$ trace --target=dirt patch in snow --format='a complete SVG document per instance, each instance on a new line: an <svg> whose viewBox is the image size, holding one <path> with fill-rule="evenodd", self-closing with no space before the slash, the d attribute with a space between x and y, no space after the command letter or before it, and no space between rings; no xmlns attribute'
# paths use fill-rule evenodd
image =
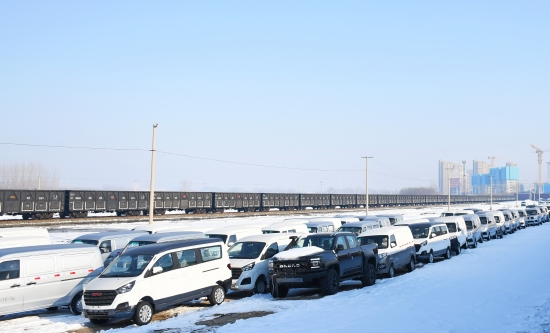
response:
<svg viewBox="0 0 550 333"><path fill-rule="evenodd" d="M196 325L203 325L211 327L218 327L234 323L240 319L247 319L266 316L275 313L268 311L250 311L252 312L238 313L214 314L215 318L210 319L197 322L196 321Z"/></svg>

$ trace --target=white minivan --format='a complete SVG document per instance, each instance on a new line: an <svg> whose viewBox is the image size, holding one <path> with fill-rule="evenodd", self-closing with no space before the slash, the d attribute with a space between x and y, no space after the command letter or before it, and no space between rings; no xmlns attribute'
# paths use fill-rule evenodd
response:
<svg viewBox="0 0 550 333"><path fill-rule="evenodd" d="M468 247L467 242L467 238L468 234L467 227L465 221L463 217L459 215L455 215L451 216L448 216L436 218L430 218L430 221L435 222L441 222L446 224L448 231L451 244L451 251L453 251L458 255L460 254L462 249L466 249Z"/></svg>
<svg viewBox="0 0 550 333"><path fill-rule="evenodd" d="M226 247L226 249L232 246L236 242L242 238L247 236L261 234L262 232L260 228L256 227L229 226L228 226L224 228L216 229L208 231L205 235L205 237L210 238L217 238L221 239Z"/></svg>
<svg viewBox="0 0 550 333"><path fill-rule="evenodd" d="M51 244L50 237L32 236L15 236L13 237L0 237L0 249L29 246L44 245Z"/></svg>
<svg viewBox="0 0 550 333"><path fill-rule="evenodd" d="M100 250L103 262L107 259L111 252L119 249L123 249L128 243L129 241L138 236L145 234L145 231L112 231L110 232L105 232L93 233L82 235L72 240L71 244L85 244L97 246Z"/></svg>
<svg viewBox="0 0 550 333"><path fill-rule="evenodd" d="M46 228L30 227L12 227L8 228L0 228L0 238L23 237L42 237L49 238L49 234Z"/></svg>
<svg viewBox="0 0 550 333"><path fill-rule="evenodd" d="M154 313L184 302L207 296L211 304L215 305L223 303L227 291L231 285L231 273L229 260L221 240L204 238L154 244L134 248L127 251L115 259L100 275L85 286L83 301L83 315L95 324L105 323L110 319L132 319L136 325L144 325L150 322Z"/></svg>
<svg viewBox="0 0 550 333"><path fill-rule="evenodd" d="M451 255L450 253L451 245L446 223L441 222L431 222L427 223L415 223L408 226L411 230L415 243L416 255L417 261L423 261L427 263L433 263L434 257L438 256L442 256L446 259L450 259Z"/></svg>
<svg viewBox="0 0 550 333"><path fill-rule="evenodd" d="M232 274L232 284L231 289L236 290L246 290L255 293L266 293L268 285L270 281L268 274L268 260L278 253L284 250L291 241L288 234L266 234L244 237L233 245L228 252L231 264Z"/></svg>
<svg viewBox="0 0 550 333"><path fill-rule="evenodd" d="M378 246L378 262L377 273L384 274L390 278L394 277L396 268L404 267L410 272L415 269L416 257L416 253L414 239L410 228L403 226L391 226L367 231L362 233L358 236L358 240L361 245L374 244L375 242Z"/></svg>
<svg viewBox="0 0 550 333"><path fill-rule="evenodd" d="M87 245L52 244L37 246L21 247L10 249L4 249L0 251L0 315L4 315L26 311L47 308L51 310L61 306L68 306L73 313L80 315L82 308L81 302L83 285L100 273L98 269L104 268L98 247Z"/></svg>
<svg viewBox="0 0 550 333"><path fill-rule="evenodd" d="M275 223L271 225L261 228L262 234L283 233L308 233L309 230L306 224L308 222L304 220L304 223Z"/></svg>

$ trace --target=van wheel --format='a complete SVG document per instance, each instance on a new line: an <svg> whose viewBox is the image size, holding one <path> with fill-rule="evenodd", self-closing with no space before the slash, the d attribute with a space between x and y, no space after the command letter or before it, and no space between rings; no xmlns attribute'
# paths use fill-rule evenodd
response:
<svg viewBox="0 0 550 333"><path fill-rule="evenodd" d="M408 272L412 272L415 268L415 260L412 256L409 263L407 266L407 268Z"/></svg>
<svg viewBox="0 0 550 333"><path fill-rule="evenodd" d="M211 305L218 305L222 303L225 299L225 293L224 289L221 286L217 285L213 287L213 288L210 295L209 295L208 299Z"/></svg>
<svg viewBox="0 0 550 333"><path fill-rule="evenodd" d="M321 280L321 293L324 295L332 295L337 293L339 288L339 280L338 273L333 269L329 269L326 275Z"/></svg>
<svg viewBox="0 0 550 333"><path fill-rule="evenodd" d="M461 253L461 246L460 245L456 248L455 252L457 256L458 255Z"/></svg>
<svg viewBox="0 0 550 333"><path fill-rule="evenodd" d="M472 246L473 248L477 248L477 241L475 238ZM480 241L481 243L481 238Z"/></svg>
<svg viewBox="0 0 550 333"><path fill-rule="evenodd" d="M254 294L265 294L267 291L267 284L265 278L262 276L260 276L256 281L253 291Z"/></svg>
<svg viewBox="0 0 550 333"><path fill-rule="evenodd" d="M136 307L133 317L133 319L134 323L141 326L142 325L146 325L151 321L153 314L153 309L151 304L145 301L140 301Z"/></svg>
<svg viewBox="0 0 550 333"><path fill-rule="evenodd" d="M108 319L101 319L95 318L91 318L89 319L92 324L96 325L100 325L104 324L108 322Z"/></svg>
<svg viewBox="0 0 550 333"><path fill-rule="evenodd" d="M429 254L428 261L426 261L430 264L432 264L434 262L434 258L433 253L431 250Z"/></svg>
<svg viewBox="0 0 550 333"><path fill-rule="evenodd" d="M388 279L389 278L393 278L395 275L395 269L393 264L391 264L387 274Z"/></svg>
<svg viewBox="0 0 550 333"><path fill-rule="evenodd" d="M369 263L365 263L365 271L363 276L361 280L363 287L367 286L371 286L375 284L375 283L376 278L375 269L373 265Z"/></svg>
<svg viewBox="0 0 550 333"><path fill-rule="evenodd" d="M444 255L444 259L450 259L451 257L451 256L449 248L447 248L445 253Z"/></svg>
<svg viewBox="0 0 550 333"><path fill-rule="evenodd" d="M71 312L76 315L81 315L82 313L83 308L82 303L82 292L78 292L73 298L69 306Z"/></svg>

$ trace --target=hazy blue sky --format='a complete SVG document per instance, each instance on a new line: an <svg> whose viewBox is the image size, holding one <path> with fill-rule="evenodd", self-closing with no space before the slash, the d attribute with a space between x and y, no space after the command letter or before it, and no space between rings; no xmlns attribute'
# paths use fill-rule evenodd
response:
<svg viewBox="0 0 550 333"><path fill-rule="evenodd" d="M158 123L157 150L221 160L295 168L335 170L364 170L363 155L375 156L370 165L371 190L397 190L403 187L436 185L438 159L469 162L496 154L498 167L509 161L519 164L521 181L532 183L537 177L537 157L529 143L550 150L550 3L546 1L389 1L176 1L170 2L112 1L17 1L0 1L0 78L1 142L79 146L150 149L153 123ZM195 190L298 190L304 192L325 190L364 191L364 171L305 171L244 166L163 154L157 154L157 189L183 189L184 184ZM1 163L39 162L60 171L63 187L132 188L136 180L141 190L149 187L150 152L75 150L0 145Z"/></svg>

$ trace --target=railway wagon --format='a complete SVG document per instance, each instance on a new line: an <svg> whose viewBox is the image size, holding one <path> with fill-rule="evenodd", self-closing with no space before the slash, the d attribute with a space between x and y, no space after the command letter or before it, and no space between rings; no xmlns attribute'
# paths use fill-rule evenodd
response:
<svg viewBox="0 0 550 333"><path fill-rule="evenodd" d="M330 207L332 208L336 208L337 206L341 208L350 208L355 207L357 198L357 196L352 194L331 194L330 197Z"/></svg>
<svg viewBox="0 0 550 333"><path fill-rule="evenodd" d="M184 192L180 194L182 199L181 204L182 209L184 209L186 213L205 213L213 211L213 193L207 192Z"/></svg>
<svg viewBox="0 0 550 333"><path fill-rule="evenodd" d="M293 193L261 193L261 201L262 211L267 211L271 208L277 208L284 211L293 210L300 210L300 205L299 194Z"/></svg>
<svg viewBox="0 0 550 333"><path fill-rule="evenodd" d="M305 209L309 207L313 209L328 209L330 206L330 194L300 194L300 209Z"/></svg>
<svg viewBox="0 0 550 333"><path fill-rule="evenodd" d="M213 193L214 201L213 212L222 212L226 209L234 209L240 212L245 211L255 211L261 209L261 195L252 193Z"/></svg>
<svg viewBox="0 0 550 333"><path fill-rule="evenodd" d="M36 190L0 190L0 214L13 215L22 215L23 219L35 218L40 219L52 218L54 214L63 211L64 195L64 191Z"/></svg>

